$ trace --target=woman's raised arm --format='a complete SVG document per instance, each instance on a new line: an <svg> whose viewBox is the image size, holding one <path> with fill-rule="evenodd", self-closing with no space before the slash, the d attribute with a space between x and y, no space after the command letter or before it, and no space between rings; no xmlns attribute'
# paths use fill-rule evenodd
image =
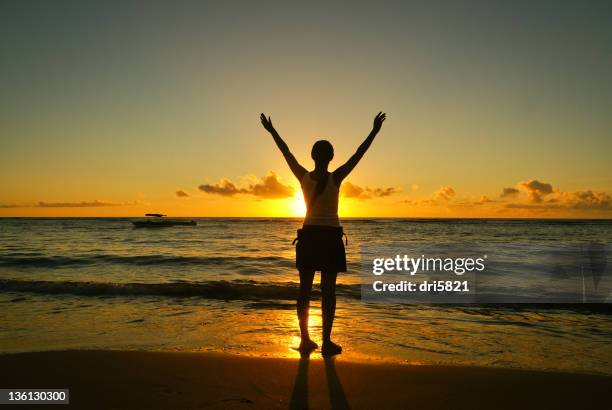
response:
<svg viewBox="0 0 612 410"><path fill-rule="evenodd" d="M264 127L272 136L276 144L283 155L292 172L300 182L307 171L304 167L299 164L294 156L290 151L287 145L275 129L273 125L270 117L266 118L266 116L262 113L260 117L261 122Z"/></svg>
<svg viewBox="0 0 612 410"><path fill-rule="evenodd" d="M372 130L368 136L358 148L356 152L350 157L348 161L333 172L334 180L338 186L346 178L359 162L369 148L382 126L382 124L386 118L386 113L379 112L375 117Z"/></svg>

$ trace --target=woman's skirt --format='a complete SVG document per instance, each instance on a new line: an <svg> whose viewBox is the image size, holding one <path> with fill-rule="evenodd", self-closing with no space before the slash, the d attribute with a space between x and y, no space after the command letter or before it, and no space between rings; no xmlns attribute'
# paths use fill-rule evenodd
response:
<svg viewBox="0 0 612 410"><path fill-rule="evenodd" d="M342 227L307 225L297 231L296 260L296 266L299 271L305 271L346 272L346 260L345 247L343 241L343 231Z"/></svg>

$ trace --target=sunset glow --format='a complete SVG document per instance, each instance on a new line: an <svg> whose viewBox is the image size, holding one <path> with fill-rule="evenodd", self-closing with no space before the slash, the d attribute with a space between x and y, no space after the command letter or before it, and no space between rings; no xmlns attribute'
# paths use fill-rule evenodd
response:
<svg viewBox="0 0 612 410"><path fill-rule="evenodd" d="M273 14L260 14L255 3L236 10L219 3L176 8L168 4L144 9L126 4L107 14L102 5L66 14L49 5L27 14L16 5L5 8L0 21L5 58L2 68L4 104L0 124L0 172L7 177L0 180L0 216L139 216L148 211L177 216L300 216L304 213L297 182L257 117L267 111L298 161L311 170L310 146L319 138L330 140L336 152L330 171L347 160L370 130L373 115L384 109L389 119L371 149L345 183L340 216L449 217L612 218L612 177L608 152L612 152L612 93L602 85L612 69L612 55L599 45L610 29L594 8L571 12L560 8L554 16L520 19L497 4L484 7L482 17L449 7L440 15L425 8L399 5L395 8L360 5L355 15L377 18L345 20L346 10L337 5L326 7L325 18L312 17L310 9L296 12L293 5L276 5ZM578 12L589 25L579 30L570 30Z"/></svg>
<svg viewBox="0 0 612 410"><path fill-rule="evenodd" d="M291 203L291 209L293 213L293 216L300 217L304 217L306 214L306 207L302 193L298 190L297 189L293 199Z"/></svg>
<svg viewBox="0 0 612 410"><path fill-rule="evenodd" d="M612 1L387 1L383 2L283 1L60 1L4 1L0 7L0 284L0 404L67 404L72 409L199 409L203 408L294 409L602 409L609 405L612 382L612 70Z"/></svg>

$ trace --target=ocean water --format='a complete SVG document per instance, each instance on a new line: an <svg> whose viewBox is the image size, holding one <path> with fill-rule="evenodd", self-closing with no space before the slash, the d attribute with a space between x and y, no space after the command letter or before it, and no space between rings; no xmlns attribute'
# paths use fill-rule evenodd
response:
<svg viewBox="0 0 612 410"><path fill-rule="evenodd" d="M333 338L346 349L340 360L389 361L416 364L436 363L546 369L612 374L612 318L608 293L612 234L612 221L384 219L349 219L342 221L349 238L347 249L348 272L338 275L338 306ZM126 349L222 351L246 355L296 357L299 338L294 300L298 281L292 242L301 220L292 219L200 218L197 226L181 226L159 229L133 229L130 218L0 218L0 352L13 352L64 349ZM571 303L512 303L448 304L372 303L361 300L361 248L368 244L424 244L460 243L464 245L479 244L508 264L502 282L489 281L533 302L533 291L560 283L564 292L570 289ZM561 271L543 258L521 269L510 267L548 249L592 249L594 243L600 251L600 272L592 278L568 264ZM321 322L317 275L314 288L310 325L315 340L320 340ZM592 298L594 286L599 297Z"/></svg>

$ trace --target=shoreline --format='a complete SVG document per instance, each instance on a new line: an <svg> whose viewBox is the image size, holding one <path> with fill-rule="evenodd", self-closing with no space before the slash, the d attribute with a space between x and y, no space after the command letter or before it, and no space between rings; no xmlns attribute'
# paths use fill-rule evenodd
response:
<svg viewBox="0 0 612 410"><path fill-rule="evenodd" d="M196 355L226 357L230 359L301 361L297 345L284 352L265 352L243 351L211 347L196 349L179 348L165 349L148 346L112 347L59 347L55 349L0 351L0 367L5 356L22 355L33 355L91 353L93 354L102 353L133 354L131 353L156 354ZM490 370L512 371L547 374L559 374L585 376L592 376L608 378L612 381L612 372L598 371L592 371L583 369L561 368L515 367L508 365L482 364L456 361L431 361L415 359L413 360L392 356L369 355L352 351L344 351L333 358L338 363L343 363L352 366L388 366L402 368L436 368L453 369L462 368ZM329 360L323 357L319 346L307 359L312 362Z"/></svg>
<svg viewBox="0 0 612 410"><path fill-rule="evenodd" d="M152 409L179 408L389 408L508 408L600 408L609 401L609 392L612 388L612 376L542 370L529 370L453 365L416 365L381 362L357 362L322 358L302 359L267 358L209 352L170 352L91 350L65 350L40 352L0 354L0 388L69 388L71 408L129 408L144 407Z"/></svg>

